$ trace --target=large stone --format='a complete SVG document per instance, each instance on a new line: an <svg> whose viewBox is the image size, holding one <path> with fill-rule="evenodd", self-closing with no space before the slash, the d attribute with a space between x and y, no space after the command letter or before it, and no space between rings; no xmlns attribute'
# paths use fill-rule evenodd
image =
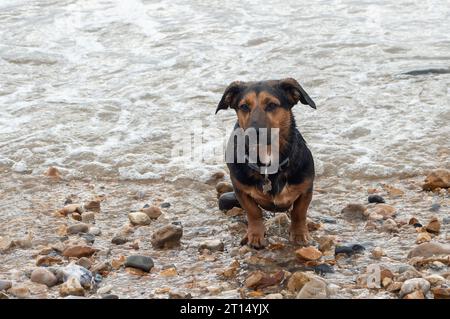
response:
<svg viewBox="0 0 450 319"><path fill-rule="evenodd" d="M412 278L414 279L409 279L404 282L401 288L400 292L400 296L401 298L416 291L419 291L423 293L424 296L428 291L429 291L431 286L429 282L426 280L422 278Z"/></svg>
<svg viewBox="0 0 450 319"><path fill-rule="evenodd" d="M85 292L83 288L77 278L73 277L69 277L67 281L60 285L60 287L59 291L61 296L67 296L71 295L74 296L84 296Z"/></svg>
<svg viewBox="0 0 450 319"><path fill-rule="evenodd" d="M179 245L183 232L182 226L173 224L169 224L160 228L152 235L151 242L154 248L172 248Z"/></svg>
<svg viewBox="0 0 450 319"><path fill-rule="evenodd" d="M59 282L58 281L55 275L50 271L44 268L36 268L31 274L31 281L37 283L44 284L49 287L51 287L57 284Z"/></svg>
<svg viewBox="0 0 450 319"><path fill-rule="evenodd" d="M316 277L314 277L304 285L295 298L300 299L326 299L329 297L329 293L328 289L327 284L323 279Z"/></svg>
<svg viewBox="0 0 450 319"><path fill-rule="evenodd" d="M449 255L450 253L450 245L446 245L438 243L431 242L427 242L419 245L414 248L409 252L408 257L409 258L418 257L422 257L426 258L431 257L437 255Z"/></svg>
<svg viewBox="0 0 450 319"><path fill-rule="evenodd" d="M71 246L67 248L63 251L63 256L68 257L74 257L78 258L85 257L89 257L93 255L97 250L89 246L75 245L76 246Z"/></svg>
<svg viewBox="0 0 450 319"><path fill-rule="evenodd" d="M148 225L151 223L151 219L149 218L147 214L140 212L134 212L128 214L129 222L130 220L131 224L136 226L139 225Z"/></svg>
<svg viewBox="0 0 450 319"><path fill-rule="evenodd" d="M132 255L127 258L125 262L125 267L131 267L135 268L148 272L153 268L154 264L152 258L147 256L136 255Z"/></svg>
<svg viewBox="0 0 450 319"><path fill-rule="evenodd" d="M433 189L440 188L449 188L450 186L450 170L444 169L437 169L429 174L426 178L423 185L423 190L428 191L435 190Z"/></svg>

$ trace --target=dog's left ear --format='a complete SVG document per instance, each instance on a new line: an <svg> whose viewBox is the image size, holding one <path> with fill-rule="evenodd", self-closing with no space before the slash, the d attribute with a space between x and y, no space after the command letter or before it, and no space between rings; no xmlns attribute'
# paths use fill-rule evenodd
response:
<svg viewBox="0 0 450 319"><path fill-rule="evenodd" d="M280 88L284 90L286 93L290 102L292 103L292 106L298 103L299 101L303 104L308 105L315 109L316 109L315 103L309 96L299 83L295 79L291 78L286 78L288 79L280 80L279 84Z"/></svg>
<svg viewBox="0 0 450 319"><path fill-rule="evenodd" d="M234 81L227 87L218 105L215 113L217 114L218 111L222 109L226 109L233 106L234 105L236 96L243 90L244 86L244 82L238 81Z"/></svg>

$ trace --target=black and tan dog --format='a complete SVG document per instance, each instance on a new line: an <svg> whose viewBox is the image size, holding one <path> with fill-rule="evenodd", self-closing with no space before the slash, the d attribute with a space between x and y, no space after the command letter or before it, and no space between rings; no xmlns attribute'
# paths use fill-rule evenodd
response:
<svg viewBox="0 0 450 319"><path fill-rule="evenodd" d="M247 214L248 224L247 234L241 242L256 248L261 248L265 246L265 230L261 208L270 211L291 211L290 241L299 244L305 244L310 240L306 220L307 210L312 197L314 175L315 177L313 157L297 127L291 108L299 102L303 104L316 108L315 103L295 79L289 78L282 80L275 80L256 82L233 82L227 87L215 113L222 109L233 108L237 115L237 122L235 128L245 130L252 128L256 130L278 128L279 135L277 147L279 151L279 165L276 171L271 174L264 174L258 169L267 164L267 160L261 161L261 156L256 163L231 161L227 163L229 169L234 192L222 195L219 202L235 197ZM271 142L267 139L266 146L270 153ZM263 141L258 141L259 146Z"/></svg>

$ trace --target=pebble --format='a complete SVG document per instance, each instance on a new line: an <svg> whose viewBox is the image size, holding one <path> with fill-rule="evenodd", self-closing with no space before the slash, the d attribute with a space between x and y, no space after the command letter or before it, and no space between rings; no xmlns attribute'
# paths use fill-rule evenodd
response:
<svg viewBox="0 0 450 319"><path fill-rule="evenodd" d="M321 264L312 266L311 269L312 270L316 273L320 275L323 275L327 273L334 273L334 268L328 264L327 263L323 263Z"/></svg>
<svg viewBox="0 0 450 319"><path fill-rule="evenodd" d="M56 264L60 264L64 261L62 259L58 257L48 256L38 256L37 260L36 261L36 266L51 266Z"/></svg>
<svg viewBox="0 0 450 319"><path fill-rule="evenodd" d="M447 283L447 280L443 277L437 274L433 274L423 278L426 279L429 283L430 281L431 286L439 286Z"/></svg>
<svg viewBox="0 0 450 319"><path fill-rule="evenodd" d="M111 285L107 285L102 287L97 290L97 294L100 294L101 295L109 293L113 288L113 286Z"/></svg>
<svg viewBox="0 0 450 319"><path fill-rule="evenodd" d="M420 244L426 242L430 242L431 240L432 239L430 234L426 232L422 232L418 234L416 241L417 244Z"/></svg>
<svg viewBox="0 0 450 319"><path fill-rule="evenodd" d="M93 235L95 236L97 236L101 235L101 230L97 227L90 227L89 231L88 233Z"/></svg>
<svg viewBox="0 0 450 319"><path fill-rule="evenodd" d="M67 281L60 285L59 292L61 296L70 296L68 295L77 296L84 296L85 292L83 288L77 278L73 277L69 277Z"/></svg>
<svg viewBox="0 0 450 319"><path fill-rule="evenodd" d="M92 211L98 213L100 212L101 208L101 201L99 200L94 200L85 204L84 207L87 211Z"/></svg>
<svg viewBox="0 0 450 319"><path fill-rule="evenodd" d="M93 265L91 270L93 274L109 272L112 268L110 262L106 261L100 261Z"/></svg>
<svg viewBox="0 0 450 319"><path fill-rule="evenodd" d="M265 273L261 271L255 271L250 274L246 279L244 284L247 288L256 290L260 290L267 287L277 285L283 281L284 277L284 272L282 271L277 272L274 274L270 275Z"/></svg>
<svg viewBox="0 0 450 319"><path fill-rule="evenodd" d="M273 294L269 294L264 297L264 299L283 299L283 295L280 293L271 293Z"/></svg>
<svg viewBox="0 0 450 319"><path fill-rule="evenodd" d="M393 207L389 205L385 204L378 204L376 205L370 209L370 214L379 215L383 217L383 219L387 219L392 218L394 217L396 213L396 209Z"/></svg>
<svg viewBox="0 0 450 319"><path fill-rule="evenodd" d="M148 272L153 268L154 264L154 263L151 257L138 255L134 255L127 257L127 258L125 262L125 267L131 267L135 268Z"/></svg>
<svg viewBox="0 0 450 319"><path fill-rule="evenodd" d="M386 220L385 220L383 224L383 227L384 231L389 232L398 232L398 226L396 222L392 219L390 218Z"/></svg>
<svg viewBox="0 0 450 319"><path fill-rule="evenodd" d="M67 248L63 251L63 256L68 257L75 257L79 258L84 257L89 257L93 255L94 253L98 251L98 250L93 248L89 246L75 245L77 246L71 246Z"/></svg>
<svg viewBox="0 0 450 319"><path fill-rule="evenodd" d="M157 219L162 213L159 207L155 206L150 206L152 207L145 207L141 209L141 212L145 213L150 219Z"/></svg>
<svg viewBox="0 0 450 319"><path fill-rule="evenodd" d="M153 247L158 248L172 248L180 244L180 240L183 234L183 229L181 225L176 225L172 223L172 224L167 225L160 228L154 232L151 238L151 243Z"/></svg>
<svg viewBox="0 0 450 319"><path fill-rule="evenodd" d="M450 299L450 288L448 287L434 287L436 288L432 288L431 290L433 294L435 299Z"/></svg>
<svg viewBox="0 0 450 319"><path fill-rule="evenodd" d="M226 192L228 193L224 193L219 197L218 204L219 209L223 211L223 210L227 211L233 208L234 207L241 207L239 201L238 201L234 192Z"/></svg>
<svg viewBox="0 0 450 319"><path fill-rule="evenodd" d="M309 261L312 261L320 259L322 257L322 253L319 250L312 246L308 246L310 247L303 247L295 251L295 254L302 259Z"/></svg>
<svg viewBox="0 0 450 319"><path fill-rule="evenodd" d="M83 213L81 217L83 223L91 223L91 224L95 222L95 213L91 211L89 211L84 213Z"/></svg>
<svg viewBox="0 0 450 319"><path fill-rule="evenodd" d="M211 251L223 251L224 249L224 243L219 239L211 239L213 240L209 240L202 242L199 246L199 251L202 251L203 249L207 249Z"/></svg>
<svg viewBox="0 0 450 319"><path fill-rule="evenodd" d="M92 261L90 259L86 257L83 257L79 259L76 263L78 265L87 269L90 269L92 265Z"/></svg>
<svg viewBox="0 0 450 319"><path fill-rule="evenodd" d="M146 213L138 212L128 213L129 222L130 220L131 224L135 226L140 225L149 225L151 222L150 216L149 218Z"/></svg>
<svg viewBox="0 0 450 319"><path fill-rule="evenodd" d="M7 290L12 287L12 282L8 280L0 280L0 291Z"/></svg>
<svg viewBox="0 0 450 319"><path fill-rule="evenodd" d="M335 244L335 243L332 237L326 236L324 236L318 239L319 247L318 247L321 252L323 253L328 251L332 249Z"/></svg>
<svg viewBox="0 0 450 319"><path fill-rule="evenodd" d="M244 210L242 208L238 207L234 207L230 209L226 212L226 215L229 217L233 217L240 216L244 215Z"/></svg>
<svg viewBox="0 0 450 319"><path fill-rule="evenodd" d="M401 288L403 283L401 282L393 282L388 286L386 288L387 291L392 293L395 292L400 291Z"/></svg>
<svg viewBox="0 0 450 319"><path fill-rule="evenodd" d="M76 212L75 212L71 214L71 216L74 220L81 221L82 221L82 219L81 214L80 214Z"/></svg>
<svg viewBox="0 0 450 319"><path fill-rule="evenodd" d="M111 242L116 245L122 245L128 242L130 239L125 236L121 235L117 235L112 238Z"/></svg>
<svg viewBox="0 0 450 319"><path fill-rule="evenodd" d="M425 299L425 297L422 291L418 290L415 291L411 293L406 295L403 299Z"/></svg>
<svg viewBox="0 0 450 319"><path fill-rule="evenodd" d="M439 221L437 217L433 217L429 222L426 227L426 229L428 232L437 234L440 232L440 228L441 226Z"/></svg>
<svg viewBox="0 0 450 319"><path fill-rule="evenodd" d="M379 259L383 256L385 256L385 254L384 250L380 247L375 247L372 251L371 253L373 258L378 259Z"/></svg>
<svg viewBox="0 0 450 319"><path fill-rule="evenodd" d="M30 289L27 287L23 285L14 285L14 286L8 289L7 292L12 295L18 298L26 298L30 296Z"/></svg>
<svg viewBox="0 0 450 319"><path fill-rule="evenodd" d="M44 268L36 268L31 274L31 281L37 283L44 284L49 287L51 287L57 284L59 282L58 281L55 275L50 271Z"/></svg>
<svg viewBox="0 0 450 319"><path fill-rule="evenodd" d="M335 247L335 255L341 254L342 253L348 255L346 256L350 256L357 253L362 253L365 249L362 245L358 244L352 244L348 245L339 245Z"/></svg>
<svg viewBox="0 0 450 319"><path fill-rule="evenodd" d="M109 294L102 296L102 299L119 299L119 296L112 294Z"/></svg>
<svg viewBox="0 0 450 319"><path fill-rule="evenodd" d="M438 212L440 210L441 206L440 204L436 203L434 204L432 204L432 205L429 210L429 211L434 212Z"/></svg>
<svg viewBox="0 0 450 319"><path fill-rule="evenodd" d="M430 289L430 283L426 280L422 278L413 278L405 281L402 285L400 292L400 296L401 298L416 291L420 291L424 296Z"/></svg>
<svg viewBox="0 0 450 319"><path fill-rule="evenodd" d="M231 192L235 191L234 190L232 184L225 182L220 182L216 184L216 190L219 196L220 195L224 193Z"/></svg>
<svg viewBox="0 0 450 319"><path fill-rule="evenodd" d="M450 188L450 170L444 169L437 169L429 174L426 178L422 187L424 191L431 191L437 188Z"/></svg>
<svg viewBox="0 0 450 319"><path fill-rule="evenodd" d="M76 278L77 280L83 287L88 288L90 287L93 279L93 275L92 272L85 268L79 265L74 264L70 264L58 271L62 276L62 281L66 281L70 278Z"/></svg>
<svg viewBox="0 0 450 319"><path fill-rule="evenodd" d="M191 299L192 297L193 296L189 293L187 293L179 291L170 291L168 295L169 299Z"/></svg>
<svg viewBox="0 0 450 319"><path fill-rule="evenodd" d="M308 274L303 272L298 271L298 272L293 273L290 277L287 284L287 288L289 292L295 293L299 292L303 287L305 284L311 280L311 275Z"/></svg>
<svg viewBox="0 0 450 319"><path fill-rule="evenodd" d="M84 239L86 242L87 243L92 245L95 241L95 236L93 234L85 233L79 233L80 238Z"/></svg>
<svg viewBox="0 0 450 319"><path fill-rule="evenodd" d="M75 212L82 214L84 210L83 209L80 204L68 204L70 205L65 205L62 209L58 211L61 215L66 216Z"/></svg>
<svg viewBox="0 0 450 319"><path fill-rule="evenodd" d="M426 258L431 257L435 255L446 255L450 254L450 245L446 245L438 243L432 242L427 242L419 245L414 248L409 252L407 257L409 258L418 257L422 257Z"/></svg>
<svg viewBox="0 0 450 319"><path fill-rule="evenodd" d="M367 209L365 205L350 203L352 204L349 204L341 210L341 214L343 218L349 221L361 221L366 219L367 217Z"/></svg>
<svg viewBox="0 0 450 319"><path fill-rule="evenodd" d="M89 227L87 224L81 223L76 224L72 225L67 228L67 234L71 234L86 233L89 231Z"/></svg>
<svg viewBox="0 0 450 319"><path fill-rule="evenodd" d="M50 166L44 175L51 178L56 179L56 180L61 178L59 170L55 167Z"/></svg>
<svg viewBox="0 0 450 319"><path fill-rule="evenodd" d="M368 198L368 202L371 203L385 203L385 202L384 198L379 195L369 195Z"/></svg>
<svg viewBox="0 0 450 319"><path fill-rule="evenodd" d="M314 277L303 286L299 292L296 297L296 299L326 299L329 297L329 293L328 289L327 284L324 280L320 278Z"/></svg>
<svg viewBox="0 0 450 319"><path fill-rule="evenodd" d="M444 217L442 221L443 224L450 224L450 217Z"/></svg>
<svg viewBox="0 0 450 319"><path fill-rule="evenodd" d="M163 208L168 208L172 205L168 202L164 202L162 203L161 203L160 207Z"/></svg>

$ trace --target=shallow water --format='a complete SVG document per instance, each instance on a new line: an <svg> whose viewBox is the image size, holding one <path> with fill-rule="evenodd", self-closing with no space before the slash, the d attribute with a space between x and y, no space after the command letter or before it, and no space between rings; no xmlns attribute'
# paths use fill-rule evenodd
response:
<svg viewBox="0 0 450 319"><path fill-rule="evenodd" d="M379 182L392 183L408 192L403 199L391 199L404 219L413 214L428 218L430 203L441 202L441 216L448 214L448 195L429 195L420 193L418 183L432 168L450 168L450 74L434 74L414 76L402 74L414 70L450 67L450 10L446 1L398 1L394 3L369 1L312 1L307 5L294 1L275 1L269 4L252 1L10 1L0 5L0 200L2 233L17 236L43 227L50 234L56 223L49 213L60 206L71 192L84 201L99 193L107 193L106 209L114 213L96 218L104 234L98 245L109 246L110 236L127 222L126 213L148 202L170 201L173 206L165 212L167 220L181 220L187 232L178 256L161 254L159 264L176 263L182 274L167 285L177 286L196 277L214 283L216 276L197 275L203 271L186 269L198 258L195 247L199 230L205 238L221 234L230 250L239 242L224 226L231 222L217 211L214 187L204 184L214 171L225 170L221 149L236 118L233 111L213 113L224 89L232 80L252 80L295 77L317 103L317 111L300 104L293 109L298 125L314 155L318 179L316 186L325 192L315 194L310 214L314 218L336 214L348 201L366 201L367 188L379 186ZM385 234L361 234L347 224L326 225L324 233L339 233L343 241L354 240L383 244ZM64 178L60 185L41 179L49 165L58 167ZM190 145L195 143L193 152L174 157L174 149ZM143 250L156 254L145 239L148 234L143 231L135 236L142 239ZM161 282L155 279L143 289L147 298ZM224 252L213 267L227 265L233 259ZM354 280L353 274L334 274L337 283ZM8 275L15 262L8 258L0 273ZM415 236L396 238L408 247L414 244ZM392 256L404 256L400 243L392 248ZM125 286L127 274L121 273L114 283ZM139 297L139 291L122 291L124 296ZM140 190L147 193L137 201L132 196ZM203 267L208 268L208 262L199 261Z"/></svg>

